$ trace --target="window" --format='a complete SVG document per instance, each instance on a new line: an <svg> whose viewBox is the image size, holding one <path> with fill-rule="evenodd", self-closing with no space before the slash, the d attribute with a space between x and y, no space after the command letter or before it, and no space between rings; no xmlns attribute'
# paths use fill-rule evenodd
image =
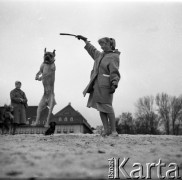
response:
<svg viewBox="0 0 182 180"><path fill-rule="evenodd" d="M36 134L40 134L40 132L39 127L36 132Z"/></svg>
<svg viewBox="0 0 182 180"><path fill-rule="evenodd" d="M67 133L67 128L64 128L63 131L65 133Z"/></svg>
<svg viewBox="0 0 182 180"><path fill-rule="evenodd" d="M70 129L70 133L74 133L74 128L72 126Z"/></svg>
<svg viewBox="0 0 182 180"><path fill-rule="evenodd" d="M57 133L61 134L61 130L59 129L58 128Z"/></svg>
<svg viewBox="0 0 182 180"><path fill-rule="evenodd" d="M71 112L68 111L64 112L64 115L69 115L70 113Z"/></svg>
<svg viewBox="0 0 182 180"><path fill-rule="evenodd" d="M57 128L57 133L60 134L61 134L61 127L59 125Z"/></svg>
<svg viewBox="0 0 182 180"><path fill-rule="evenodd" d="M70 121L73 121L73 117L72 118L71 116Z"/></svg>
<svg viewBox="0 0 182 180"><path fill-rule="evenodd" d="M62 121L62 119L63 118L59 117L59 121Z"/></svg>
<svg viewBox="0 0 182 180"><path fill-rule="evenodd" d="M64 121L67 121L68 120L66 116L64 119Z"/></svg>

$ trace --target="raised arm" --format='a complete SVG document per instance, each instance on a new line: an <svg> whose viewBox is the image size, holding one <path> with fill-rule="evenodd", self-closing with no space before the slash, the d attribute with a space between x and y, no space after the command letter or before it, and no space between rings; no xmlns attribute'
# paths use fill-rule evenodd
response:
<svg viewBox="0 0 182 180"><path fill-rule="evenodd" d="M98 56L102 53L96 49L90 42L91 41L88 41L86 37L79 35L77 37L80 41L80 39L84 41L86 45L85 48L91 57L95 60L98 58L96 57L100 57Z"/></svg>
<svg viewBox="0 0 182 180"><path fill-rule="evenodd" d="M90 42L87 42L85 48L91 57L95 60L100 56L101 52L96 49Z"/></svg>

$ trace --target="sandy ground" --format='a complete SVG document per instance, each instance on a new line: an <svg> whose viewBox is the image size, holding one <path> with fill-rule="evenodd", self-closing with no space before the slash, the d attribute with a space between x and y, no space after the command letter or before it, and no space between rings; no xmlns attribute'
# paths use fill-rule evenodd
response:
<svg viewBox="0 0 182 180"><path fill-rule="evenodd" d="M146 163L158 163L160 158L165 163L167 167L162 169L162 173L165 177L165 172L170 169L175 169L167 166L171 163L176 163L179 168L178 174L182 177L182 136L171 136L163 135L159 136L143 135L121 135L117 138L108 137L104 138L98 135L84 135L80 134L44 136L45 135L33 135L26 134L22 135L0 135L0 178L6 178L19 179L23 178L30 179L42 179L46 178L69 179L108 179L109 171L109 163L108 159L113 158L120 158L122 163L124 158L130 158L123 168L129 173L134 169L133 163L141 163L144 169L143 172L146 176ZM157 168L153 168L151 176L152 179L157 179ZM120 170L119 177L121 179L125 178L124 177Z"/></svg>

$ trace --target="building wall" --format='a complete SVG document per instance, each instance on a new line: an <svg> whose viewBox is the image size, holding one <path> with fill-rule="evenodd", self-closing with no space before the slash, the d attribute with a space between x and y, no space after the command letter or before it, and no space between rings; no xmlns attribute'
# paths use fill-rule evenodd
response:
<svg viewBox="0 0 182 180"><path fill-rule="evenodd" d="M83 133L84 132L83 129L83 125L57 125L56 128L55 133L60 134L65 133L69 134L67 133Z"/></svg>
<svg viewBox="0 0 182 180"><path fill-rule="evenodd" d="M90 126L86 120L79 112L74 110L71 105L70 103L69 105L64 108L55 115L52 114L50 121L53 121L57 123L55 131L55 133L93 133L91 132L91 128ZM35 127L30 125L33 125L35 121L37 113L37 106L29 106L26 110L27 120L26 122L27 126L17 127L16 134L44 134L47 128L42 127L45 125L45 124L48 113L48 108L47 108L42 111L40 121L37 123L41 126ZM4 108L5 107L1 107L0 110Z"/></svg>
<svg viewBox="0 0 182 180"><path fill-rule="evenodd" d="M55 130L55 134L62 134L77 133L84 133L84 130L83 125L57 125ZM16 132L14 133L19 134L44 134L47 129L48 128L43 127L39 127L27 126L21 126L23 127L18 127L16 128Z"/></svg>
<svg viewBox="0 0 182 180"><path fill-rule="evenodd" d="M23 127L18 127L16 128L16 132L14 133L19 134L44 134L46 130L46 128L42 127L37 127L25 126Z"/></svg>

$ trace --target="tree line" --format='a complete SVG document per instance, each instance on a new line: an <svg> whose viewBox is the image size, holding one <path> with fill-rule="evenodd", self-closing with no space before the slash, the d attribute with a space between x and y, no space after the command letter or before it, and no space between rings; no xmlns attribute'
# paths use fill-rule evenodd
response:
<svg viewBox="0 0 182 180"><path fill-rule="evenodd" d="M116 128L119 134L165 134L169 135L170 134L177 135L182 134L182 129L180 129L180 124L182 124L182 94L178 97L174 96L171 96L165 93L159 93L155 96L145 96L141 98L138 99L135 105L136 109L135 113L133 114L130 112L124 112L117 118L116 119Z"/></svg>

